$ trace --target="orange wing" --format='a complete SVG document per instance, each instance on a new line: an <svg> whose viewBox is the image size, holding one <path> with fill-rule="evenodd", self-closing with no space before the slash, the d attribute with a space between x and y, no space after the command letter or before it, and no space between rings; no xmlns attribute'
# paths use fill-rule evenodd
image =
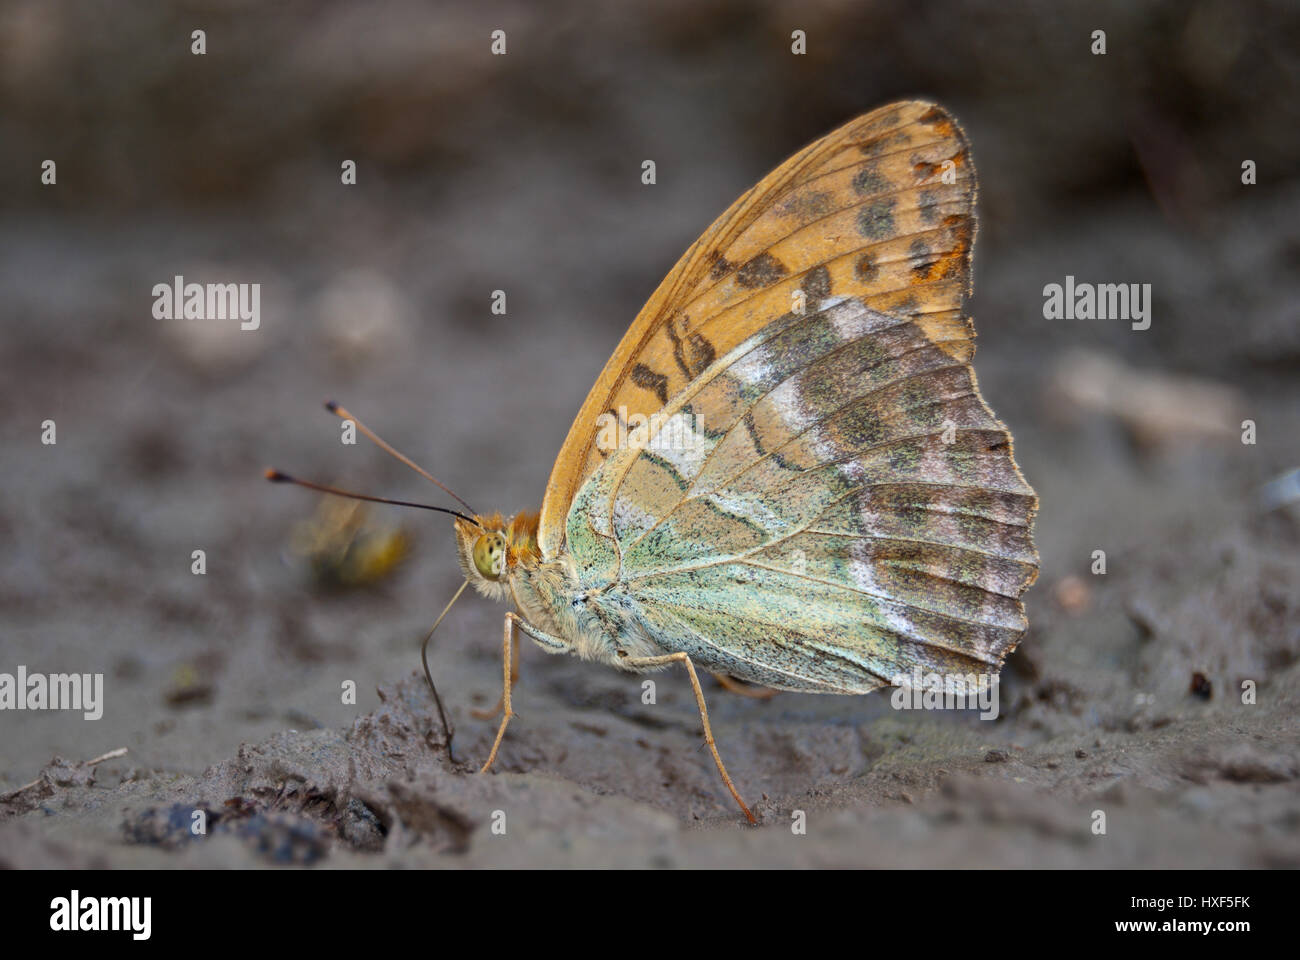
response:
<svg viewBox="0 0 1300 960"><path fill-rule="evenodd" d="M912 318L931 341L962 362L973 354L973 326L962 314L962 302L970 287L970 261L975 232L976 178L965 134L947 112L933 103L910 101L887 105L854 120L795 154L736 202L689 248L645 305L601 373L573 423L551 473L541 513L538 543L544 556L554 557L563 545L566 516L575 493L606 455L595 442L600 414L625 417L654 414L714 361L775 319L796 309L801 294L810 312L829 298L854 297L875 310Z"/></svg>

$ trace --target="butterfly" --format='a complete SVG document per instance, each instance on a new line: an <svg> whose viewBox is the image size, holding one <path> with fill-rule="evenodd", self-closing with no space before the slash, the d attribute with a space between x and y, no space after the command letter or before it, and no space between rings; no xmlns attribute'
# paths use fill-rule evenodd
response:
<svg viewBox="0 0 1300 960"><path fill-rule="evenodd" d="M909 101L889 104L855 119L792 156L734 203L684 254L641 311L590 390L555 461L540 510L506 517L452 511L458 557L467 585L513 607L504 618L501 720L483 772L493 765L511 717L511 688L520 634L552 654L569 654L634 674L683 667L692 685L705 739L724 784L751 824L757 821L728 774L711 731L697 668L767 689L855 695L908 682L917 670L956 678L995 675L1028 626L1021 597L1038 575L1032 526L1038 500L1014 461L1010 434L982 399L972 367L974 327L962 308L970 289L977 181L967 138L954 119L933 102Z"/></svg>

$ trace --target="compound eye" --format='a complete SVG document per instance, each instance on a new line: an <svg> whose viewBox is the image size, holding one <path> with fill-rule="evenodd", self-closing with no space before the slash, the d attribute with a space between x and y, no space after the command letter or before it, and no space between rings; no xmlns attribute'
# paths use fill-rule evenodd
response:
<svg viewBox="0 0 1300 960"><path fill-rule="evenodd" d="M505 545L504 540L500 535L490 534L481 535L476 541L473 550L474 563L478 573L486 579L495 581L500 579L505 569Z"/></svg>

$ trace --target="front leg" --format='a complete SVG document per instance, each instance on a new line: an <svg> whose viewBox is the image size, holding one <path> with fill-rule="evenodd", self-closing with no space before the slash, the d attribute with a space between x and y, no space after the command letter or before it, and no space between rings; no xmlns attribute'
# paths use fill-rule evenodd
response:
<svg viewBox="0 0 1300 960"><path fill-rule="evenodd" d="M503 633L503 692L501 700L502 718L495 740L487 760L479 772L484 774L494 763L508 723L513 714L511 704L512 670L514 643L514 632L517 623L519 629L549 652L556 653L571 652L572 646L567 641L538 629L514 612L506 612Z"/></svg>
<svg viewBox="0 0 1300 960"><path fill-rule="evenodd" d="M490 710L481 710L474 708L469 709L470 715L479 720L490 721L500 715L504 707L504 698L499 698L498 703ZM510 684L511 686L518 681L520 668L520 644L513 644Z"/></svg>

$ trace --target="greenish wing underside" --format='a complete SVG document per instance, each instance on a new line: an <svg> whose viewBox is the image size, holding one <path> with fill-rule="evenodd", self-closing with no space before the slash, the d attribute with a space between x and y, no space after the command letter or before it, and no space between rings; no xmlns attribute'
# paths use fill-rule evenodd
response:
<svg viewBox="0 0 1300 960"><path fill-rule="evenodd" d="M837 297L779 317L712 364L653 417L646 432L610 455L582 485L567 516L566 538L583 590L619 590L636 601L646 631L670 649L685 649L701 665L770 687L821 692L866 692L914 669L961 675L995 673L1027 626L1020 597L1037 575L1037 556L1030 532L1037 499L1013 462L1010 436L980 397L971 368L917 319L876 310L854 297Z"/></svg>

